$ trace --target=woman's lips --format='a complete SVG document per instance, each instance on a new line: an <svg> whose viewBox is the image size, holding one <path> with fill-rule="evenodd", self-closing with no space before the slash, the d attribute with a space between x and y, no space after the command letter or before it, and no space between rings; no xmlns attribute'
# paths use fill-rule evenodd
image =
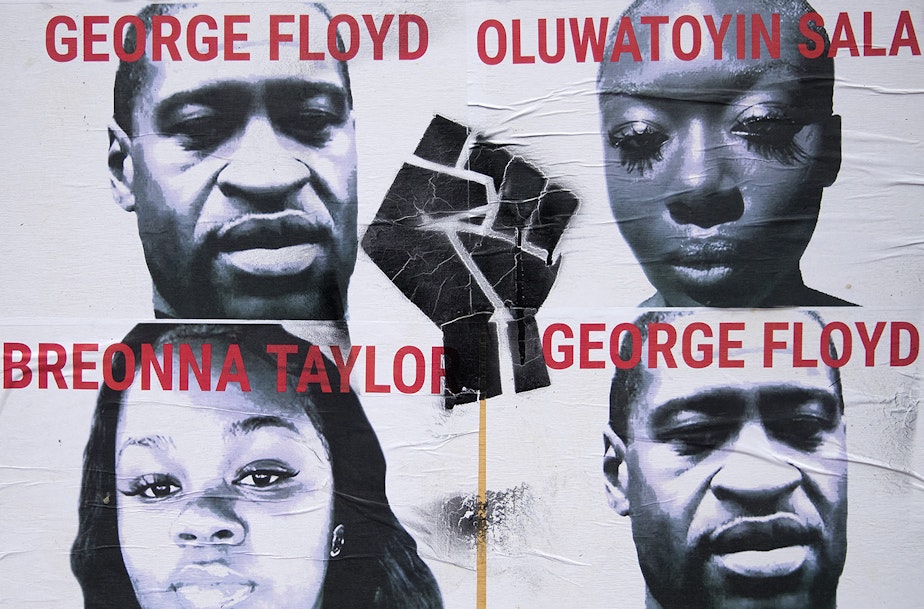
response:
<svg viewBox="0 0 924 609"><path fill-rule="evenodd" d="M669 254L667 258L668 262L676 266L688 267L696 269L705 269L715 266L728 266L739 258L738 246L734 242L724 239L691 239L681 243L680 247Z"/></svg>
<svg viewBox="0 0 924 609"><path fill-rule="evenodd" d="M302 212L288 211L274 214L246 216L226 225L216 234L217 258L218 264L245 274L271 278L296 275L307 271L325 251L332 238L330 228Z"/></svg>
<svg viewBox="0 0 924 609"><path fill-rule="evenodd" d="M196 583L180 584L174 587L174 591L181 601L183 607L202 609L229 608L243 601L253 593L255 585L251 583L237 582L216 582L212 583Z"/></svg>
<svg viewBox="0 0 924 609"><path fill-rule="evenodd" d="M214 563L205 565L191 565L184 568L175 576L170 588L179 598L181 607L196 609L228 608L240 603L253 593L257 584L223 564Z"/></svg>
<svg viewBox="0 0 924 609"><path fill-rule="evenodd" d="M662 260L677 272L696 282L711 282L723 279L733 272L734 267L739 261L739 248L734 242L723 239L689 239L682 242L679 247L668 253Z"/></svg>

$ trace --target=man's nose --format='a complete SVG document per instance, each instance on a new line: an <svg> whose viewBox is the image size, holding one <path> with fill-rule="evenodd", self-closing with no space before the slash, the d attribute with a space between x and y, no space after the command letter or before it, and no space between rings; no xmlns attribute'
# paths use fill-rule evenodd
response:
<svg viewBox="0 0 924 609"><path fill-rule="evenodd" d="M189 501L174 523L171 531L174 543L180 546L234 546L242 544L246 537L246 527L234 509L235 498L205 495Z"/></svg>
<svg viewBox="0 0 924 609"><path fill-rule="evenodd" d="M226 164L217 177L217 186L226 197L242 197L257 203L272 205L289 194L298 190L308 182L312 171L302 159L297 158L293 150L289 150L267 117L255 116L250 118L244 127Z"/></svg>
<svg viewBox="0 0 924 609"><path fill-rule="evenodd" d="M786 498L801 484L802 476L800 469L777 450L777 443L767 435L766 429L760 422L748 422L743 426L736 439L725 448L723 465L711 480L711 488L716 498L722 501L736 502L749 511L759 512L763 509L775 511L779 501Z"/></svg>
<svg viewBox="0 0 924 609"><path fill-rule="evenodd" d="M668 198L668 208L673 220L679 224L692 224L703 228L707 228L739 219L744 211L743 197L732 174L730 152L723 138L704 120L694 120L689 123L684 141L686 149L680 152L681 162L678 171L677 190Z"/></svg>

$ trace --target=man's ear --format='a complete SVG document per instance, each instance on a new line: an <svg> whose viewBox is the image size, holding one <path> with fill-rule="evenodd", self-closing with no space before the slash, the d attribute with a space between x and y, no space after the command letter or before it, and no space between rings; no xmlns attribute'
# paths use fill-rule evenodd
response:
<svg viewBox="0 0 924 609"><path fill-rule="evenodd" d="M837 115L832 115L824 121L822 135L822 147L821 156L818 161L819 180L823 187L831 186L836 179L841 166L842 152L841 117Z"/></svg>
<svg viewBox="0 0 924 609"><path fill-rule="evenodd" d="M605 451L603 463L603 469L607 499L611 507L622 516L628 516L631 510L628 498L626 493L628 480L628 468L625 462L626 452L626 446L622 439L613 431L610 425L606 425L604 431L604 439Z"/></svg>
<svg viewBox="0 0 924 609"><path fill-rule="evenodd" d="M124 130L113 121L109 126L110 147L108 154L108 161L111 189L115 202L126 211L135 211L135 199L133 191L134 170L131 154L131 140Z"/></svg>

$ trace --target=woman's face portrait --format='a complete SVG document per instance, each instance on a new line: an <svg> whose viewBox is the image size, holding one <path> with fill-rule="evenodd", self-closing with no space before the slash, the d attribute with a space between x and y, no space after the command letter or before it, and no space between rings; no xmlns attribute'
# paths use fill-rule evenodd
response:
<svg viewBox="0 0 924 609"><path fill-rule="evenodd" d="M125 394L116 432L116 464L118 528L124 563L142 609L180 608L303 609L319 607L330 547L333 482L329 453L312 421L290 393L276 393L273 381L276 372L263 361L247 365L248 378L264 380L245 393L233 382L223 391L215 390L217 378L212 377L212 391L201 391L194 380L187 391L148 390L133 386Z"/></svg>
<svg viewBox="0 0 924 609"><path fill-rule="evenodd" d="M813 233L818 216L822 190L835 176L821 159L832 159L839 123L822 99L831 82L802 56L786 34L795 26L786 22L779 58L772 58L765 48L757 59L752 59L749 39L746 58L738 59L733 28L729 28L725 46L713 50L711 41L704 38L699 56L686 62L665 51L671 43L662 39L660 61L633 62L625 55L619 63L606 64L601 73L600 100L605 169L610 204L622 234L664 301L650 304L665 306L756 306L788 296L772 293L787 285L802 287L799 261ZM725 11L703 2L703 14L721 15Z"/></svg>

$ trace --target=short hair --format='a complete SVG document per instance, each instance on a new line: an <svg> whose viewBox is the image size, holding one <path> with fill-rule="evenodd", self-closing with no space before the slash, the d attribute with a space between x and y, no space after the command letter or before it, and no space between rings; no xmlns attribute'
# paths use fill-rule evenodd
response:
<svg viewBox="0 0 924 609"><path fill-rule="evenodd" d="M295 392L292 398L311 418L329 454L334 480L332 524L344 524L348 538L339 556L329 561L323 587L323 609L345 609L350 607L433 609L442 607L440 592L432 573L418 556L416 544L391 511L385 491L386 466L380 444L354 392L339 393L340 379L336 366L325 359L325 367L333 392L327 393L312 383L306 392ZM115 466L116 432L125 391L104 386L100 392L85 453L79 507L79 529L71 550L71 567L83 590L86 609L139 609L139 604L122 557L118 531ZM279 325L169 324L139 324L123 340L140 363L141 346L204 340L238 345L245 360L265 360L275 369L277 361L265 351L268 344L295 344L298 350L289 359L287 373L290 386L295 387L311 345L285 332ZM115 379L126 378L126 358L121 351L113 359L112 374Z"/></svg>
<svg viewBox="0 0 924 609"><path fill-rule="evenodd" d="M129 136L133 136L133 115L140 93L152 76L152 64L144 54L138 61L120 60L114 80L113 117L117 125ZM144 25L147 35L151 32L153 17L177 13L183 10L197 6L197 3L184 3L180 4L148 4L137 15ZM126 29L123 45L126 54L130 55L136 51L138 37L134 24L130 24ZM338 66L345 88L348 107L352 109L353 103L350 78L347 62L340 60ZM322 3L307 3L324 15L329 21L332 15ZM345 49L341 35L337 30L336 42L338 48L342 53Z"/></svg>
<svg viewBox="0 0 924 609"><path fill-rule="evenodd" d="M814 93L808 97L814 106L830 113L833 107L833 91L835 79L833 58L829 57L830 40L825 28L811 20L807 25L813 31L823 38L823 52L818 58L812 59L805 58L805 62L810 62L811 70L807 70L803 81ZM598 89L603 80L605 72L611 63L610 59L615 45L621 17L627 16L633 18L651 13L652 7L659 8L679 0L635 0L614 22L607 39L604 56L598 68L597 79ZM747 0L732 6L739 6L750 4L764 4L775 13L779 13L783 22L798 21L803 15L817 11L805 0Z"/></svg>
<svg viewBox="0 0 924 609"><path fill-rule="evenodd" d="M627 444L629 443L628 425L632 407L639 398L642 385L644 362L640 361L636 366L625 368L617 368L611 384L609 404L609 424L614 433ZM640 345L644 345L648 338L648 329L650 323L668 323L678 318L693 315L693 311L669 311L658 310L646 312L633 322L640 332L641 336ZM828 368L834 390L837 397L840 414L844 413L844 403L839 368L829 368ZM633 340L628 333L621 338L619 356L622 361L629 361L633 355ZM803 311L807 316L823 327L824 322L818 313L813 311ZM834 361L838 358L833 341L829 338L828 345L829 353Z"/></svg>

